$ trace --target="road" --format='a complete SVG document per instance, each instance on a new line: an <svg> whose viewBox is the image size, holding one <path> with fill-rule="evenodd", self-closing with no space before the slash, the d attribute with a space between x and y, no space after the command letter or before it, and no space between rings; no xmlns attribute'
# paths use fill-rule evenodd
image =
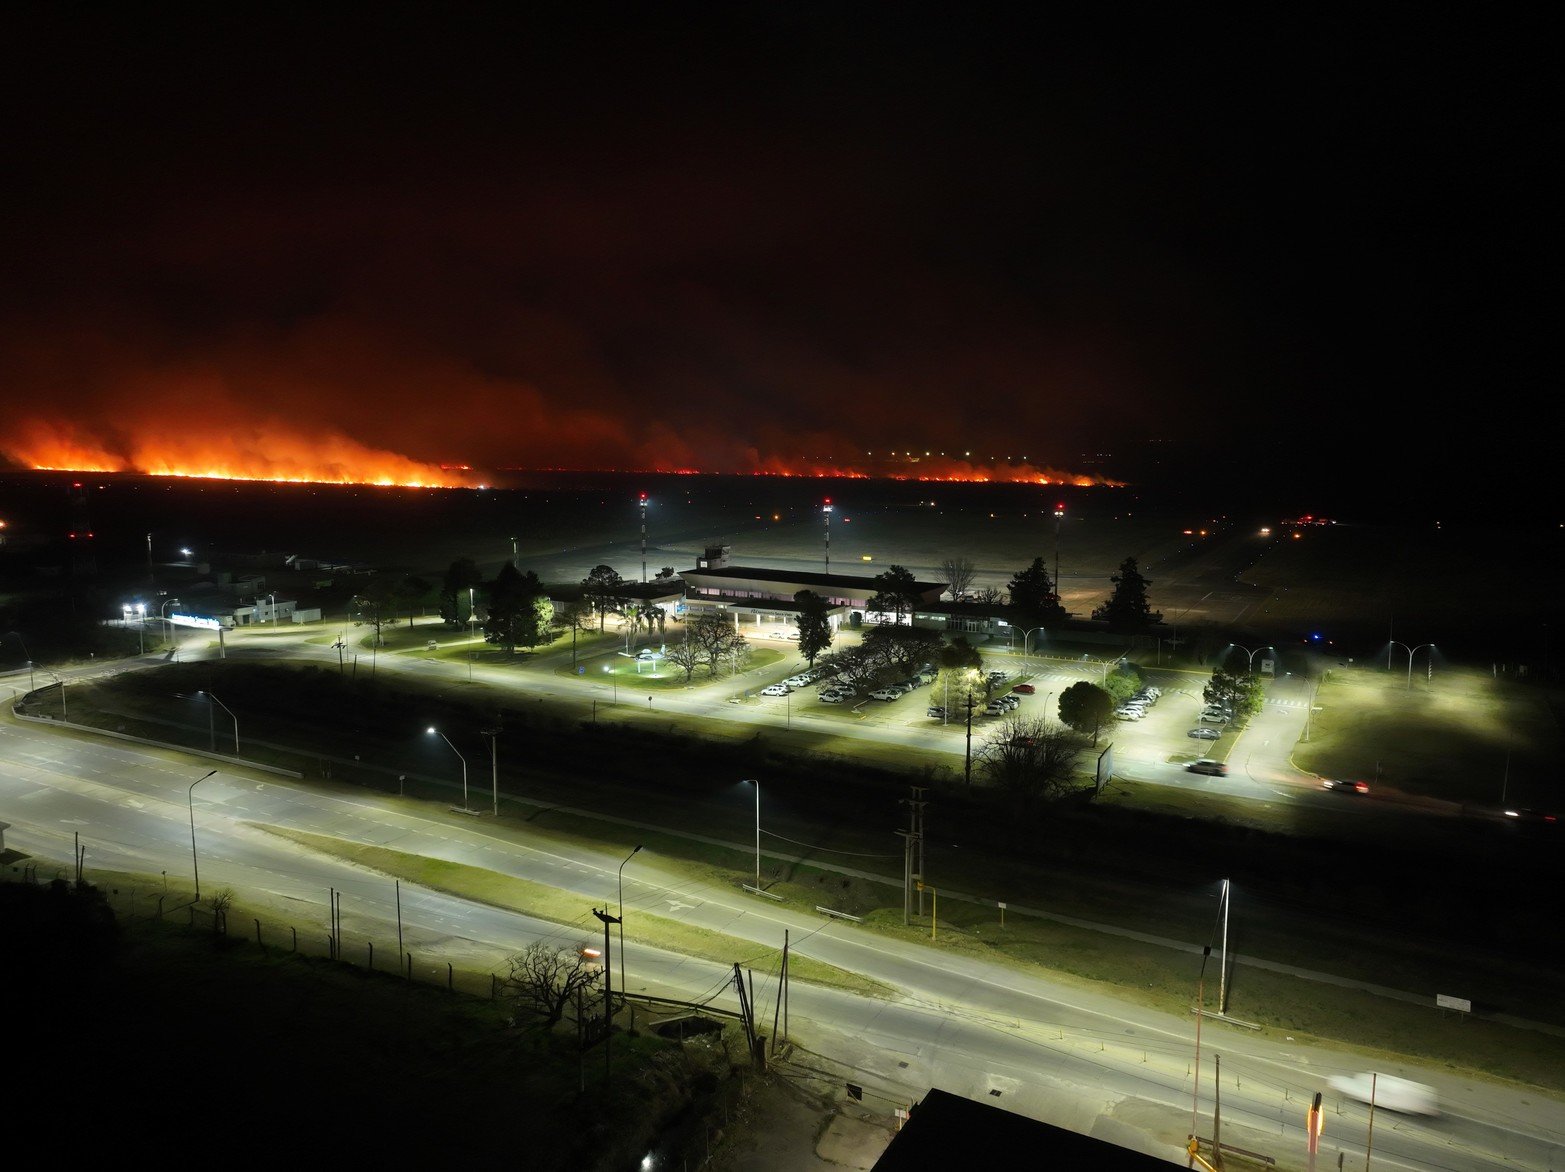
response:
<svg viewBox="0 0 1565 1172"><path fill-rule="evenodd" d="M229 769L189 790L210 765L200 760L6 719L0 721L0 820L8 821L7 845L39 859L70 860L79 833L88 867L190 877L193 811L202 890L226 886L274 903L325 935L327 891L342 891L347 955L373 939L381 956L396 949L396 892L389 878L293 847L261 827L293 828L483 866L581 895L582 923L566 927L402 884L401 922L405 945L423 967L459 958L499 971L504 957L535 937L573 943L597 935L590 908L616 898L620 857L585 851L569 857L531 839L525 829L365 795L343 798L243 769ZM647 910L749 941L757 1004L773 1005L772 967L786 929L797 952L873 977L901 992L887 1002L792 982L789 1009L793 1034L835 1038L841 1055L887 1092L912 1098L931 1085L985 1100L998 1088L1008 1108L1080 1130L1105 1130L1174 1159L1191 1122L1194 1021L1142 1009L1101 990L1076 988L980 961L876 936L852 925L789 911L741 892L692 881L644 856L624 872L628 974L632 991L737 1004L723 988L732 968L655 950L636 941L635 914ZM1457 1077L1442 1070L1400 1066L1397 1072L1438 1087L1447 1114L1436 1120L1405 1119L1380 1111L1373 1130L1376 1166L1429 1169L1549 1168L1565 1162L1565 1106ZM1204 1033L1199 1117L1211 1120L1211 1056L1221 1053L1224 1139L1277 1157L1281 1166L1301 1166L1303 1108L1330 1075L1358 1070L1356 1061L1207 1020ZM1362 1161L1368 1121L1362 1108L1328 1095L1328 1151Z"/></svg>

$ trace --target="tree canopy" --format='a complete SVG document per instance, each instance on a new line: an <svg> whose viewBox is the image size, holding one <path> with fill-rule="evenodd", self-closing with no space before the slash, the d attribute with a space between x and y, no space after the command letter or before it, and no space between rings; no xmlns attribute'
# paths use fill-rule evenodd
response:
<svg viewBox="0 0 1565 1172"><path fill-rule="evenodd" d="M1127 634L1144 633L1162 621L1161 613L1151 611L1147 591L1151 583L1140 574L1134 556L1125 559L1111 579L1114 589L1110 597L1092 612L1092 618L1106 622L1112 631Z"/></svg>
<svg viewBox="0 0 1565 1172"><path fill-rule="evenodd" d="M909 617L919 599L916 581L910 571L899 565L891 565L887 570L875 576L876 592L868 601L868 610L892 616L895 623L900 624Z"/></svg>
<svg viewBox="0 0 1565 1172"><path fill-rule="evenodd" d="M828 616L828 606L823 598L810 590L800 590L793 596L798 608L799 652L813 667L817 656L829 649L832 643L832 632Z"/></svg>
<svg viewBox="0 0 1565 1172"><path fill-rule="evenodd" d="M1051 580L1042 557L1037 557L1025 568L1012 577L1008 584L1010 603L1016 625L1027 631L1061 625L1069 617L1059 601L1056 584Z"/></svg>

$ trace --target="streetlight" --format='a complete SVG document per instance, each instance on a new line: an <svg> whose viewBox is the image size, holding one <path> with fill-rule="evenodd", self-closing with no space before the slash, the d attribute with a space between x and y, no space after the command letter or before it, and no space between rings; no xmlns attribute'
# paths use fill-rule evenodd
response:
<svg viewBox="0 0 1565 1172"><path fill-rule="evenodd" d="M180 603L181 600L177 598L170 598L160 605L160 614L165 627L165 642L172 642L171 627L171 623L166 613L166 608L170 605Z"/></svg>
<svg viewBox="0 0 1565 1172"><path fill-rule="evenodd" d="M192 848L193 872L195 887L195 902L200 902L199 875L193 807L193 791L196 785L214 775L218 770L212 770L191 784L187 793L187 802L189 809Z"/></svg>
<svg viewBox="0 0 1565 1172"><path fill-rule="evenodd" d="M133 608L130 604L122 604L122 625L129 625ZM138 654L144 654L144 647L141 628L138 622Z"/></svg>
<svg viewBox="0 0 1565 1172"><path fill-rule="evenodd" d="M468 798L468 784L467 763L465 758L445 734L432 726L427 729L427 734L437 735L446 742L462 763L463 796L462 813L472 813L469 807Z"/></svg>
<svg viewBox="0 0 1565 1172"><path fill-rule="evenodd" d="M1025 667L1027 665L1029 654L1028 645L1031 635L1045 629L1042 626L1024 630L1023 657Z"/></svg>
<svg viewBox="0 0 1565 1172"><path fill-rule="evenodd" d="M1424 644L1411 647L1407 644L1393 640L1389 642L1388 653L1389 657L1389 647L1401 647L1408 652L1407 687L1411 689L1411 675L1414 657L1417 651L1423 649L1429 649L1431 654L1427 658L1428 678L1432 683L1432 654L1435 647L1433 643Z"/></svg>
<svg viewBox="0 0 1565 1172"><path fill-rule="evenodd" d="M493 814L498 817L498 770L497 747L498 738L501 728L497 725L496 727L482 730L482 735L490 739L491 749Z"/></svg>
<svg viewBox="0 0 1565 1172"><path fill-rule="evenodd" d="M622 1004L626 989L623 935L623 871L626 864L638 853L644 848L638 844L620 865L618 871L618 915L621 977L621 1000Z"/></svg>
<svg viewBox="0 0 1565 1172"><path fill-rule="evenodd" d="M221 701L213 694L204 690L197 693L203 696L209 701L209 735L211 739L211 747L215 752L215 733L212 726L213 714L211 706L213 702L222 707L234 722L234 752L237 757L240 752L240 747L237 716Z"/></svg>
<svg viewBox="0 0 1565 1172"><path fill-rule="evenodd" d="M469 608L470 642L476 640L476 612L474 587L470 585L469 590ZM475 651L470 645L468 649L469 667L469 680L472 681L473 663Z"/></svg>
<svg viewBox="0 0 1565 1172"><path fill-rule="evenodd" d="M1101 675L1101 683L1106 685L1106 678L1108 665L1112 663L1117 664L1125 657L1119 656L1100 659L1088 655L1084 653L1082 657L1083 661L1091 661L1100 665Z"/></svg>
<svg viewBox="0 0 1565 1172"><path fill-rule="evenodd" d="M34 663L25 641L18 631L8 631L6 635L17 638L23 649L26 662L29 672L29 692L35 691Z"/></svg>
<svg viewBox="0 0 1565 1172"><path fill-rule="evenodd" d="M277 617L276 598L275 593L268 593L269 600L271 623L275 629L277 621Z"/></svg>
<svg viewBox="0 0 1565 1172"><path fill-rule="evenodd" d="M1246 653L1248 658L1247 665L1247 674L1253 674L1253 656L1263 650L1274 650L1271 645L1260 647L1252 651L1240 645L1230 643L1229 647Z"/></svg>
<svg viewBox="0 0 1565 1172"><path fill-rule="evenodd" d="M751 784L755 790L755 888L759 891L761 887L760 878L760 790L758 780L747 779L747 784Z"/></svg>

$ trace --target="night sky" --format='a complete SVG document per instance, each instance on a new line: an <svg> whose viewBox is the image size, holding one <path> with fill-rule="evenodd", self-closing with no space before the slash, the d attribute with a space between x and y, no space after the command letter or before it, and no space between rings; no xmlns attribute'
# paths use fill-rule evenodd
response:
<svg viewBox="0 0 1565 1172"><path fill-rule="evenodd" d="M0 451L15 465L418 480L435 464L716 471L880 469L889 451L971 456L922 471L992 470L998 462L1060 477L1110 474L1151 443L1239 485L1325 480L1502 502L1542 483L1558 428L1538 423L1555 385L1544 348L1545 260L1554 234L1546 29L1518 23L1458 26L1419 12L1400 25L1314 12L1152 25L1130 8L1095 23L986 6L762 4L129 8L22 4L3 18L7 172L0 277Z"/></svg>

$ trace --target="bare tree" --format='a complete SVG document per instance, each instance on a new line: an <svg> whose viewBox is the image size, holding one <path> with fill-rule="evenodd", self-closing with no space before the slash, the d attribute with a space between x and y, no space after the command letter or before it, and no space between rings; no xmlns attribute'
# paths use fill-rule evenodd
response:
<svg viewBox="0 0 1565 1172"><path fill-rule="evenodd" d="M665 661L673 664L683 672L686 684L689 684L694 669L702 660L702 654L698 645L691 640L687 629L685 638L668 646L664 654Z"/></svg>
<svg viewBox="0 0 1565 1172"><path fill-rule="evenodd" d="M1043 719L1010 718L1000 724L976 755L976 762L982 775L991 786L1002 791L1025 813L1038 804L1057 800L1079 788L1078 759L1082 749L1081 737L1069 729Z"/></svg>
<svg viewBox="0 0 1565 1172"><path fill-rule="evenodd" d="M960 598L969 592L975 577L976 567L969 558L949 558L942 561L939 566L941 576L945 578L953 598Z"/></svg>
<svg viewBox="0 0 1565 1172"><path fill-rule="evenodd" d="M225 887L208 898L208 906L213 914L213 933L226 936L227 915L234 902L234 893L232 889Z"/></svg>
<svg viewBox="0 0 1565 1172"><path fill-rule="evenodd" d="M580 990L585 990L598 982L602 972L596 963L587 961L583 948L561 948L555 944L539 940L507 959L509 970L500 987L502 995L543 1017L547 1027L553 1027L562 1019L566 1008Z"/></svg>

